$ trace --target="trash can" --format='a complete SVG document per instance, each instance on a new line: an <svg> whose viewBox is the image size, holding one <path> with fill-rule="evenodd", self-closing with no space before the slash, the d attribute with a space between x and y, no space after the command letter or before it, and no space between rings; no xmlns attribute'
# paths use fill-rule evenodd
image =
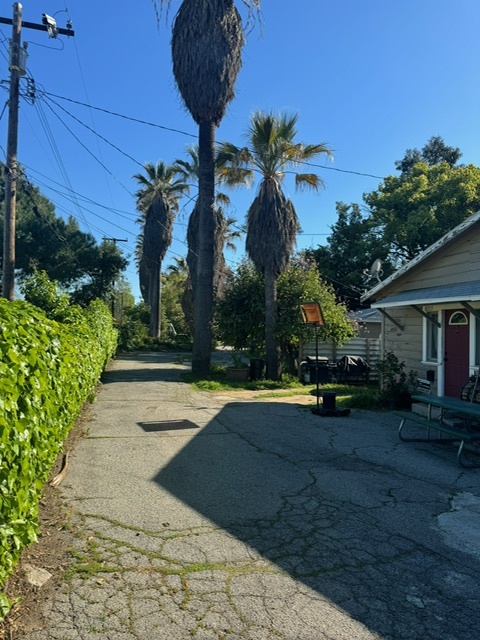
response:
<svg viewBox="0 0 480 640"><path fill-rule="evenodd" d="M336 411L336 393L332 392L325 392L322 394L323 398L323 410L326 411Z"/></svg>
<svg viewBox="0 0 480 640"><path fill-rule="evenodd" d="M319 357L317 362L316 358L312 357L306 357L306 368L309 378L309 383L320 383L329 382L329 361L327 357ZM316 379L318 374L318 380Z"/></svg>
<svg viewBox="0 0 480 640"><path fill-rule="evenodd" d="M250 381L258 380L262 379L264 376L265 361L262 359L255 358L250 360Z"/></svg>

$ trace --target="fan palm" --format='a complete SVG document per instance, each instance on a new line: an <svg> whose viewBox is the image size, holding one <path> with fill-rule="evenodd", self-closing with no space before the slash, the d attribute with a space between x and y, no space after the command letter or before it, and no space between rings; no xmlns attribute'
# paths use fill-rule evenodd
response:
<svg viewBox="0 0 480 640"><path fill-rule="evenodd" d="M234 94L236 79L241 66L241 54L244 43L244 33L240 16L233 0L183 0L175 18L172 33L172 55L175 80L184 103L194 120L199 126L199 200L197 285L195 295L195 319L192 372L203 375L207 374L210 368L214 285L214 242L215 222L214 189L214 157L215 127L219 125ZM250 9L260 6L260 0L241 0ZM163 5L170 6L171 0L152 0L157 9Z"/></svg>
<svg viewBox="0 0 480 640"><path fill-rule="evenodd" d="M142 234L141 248L137 246L140 281L141 287L145 293L144 298L151 308L150 329L150 335L155 338L160 336L161 274L161 263L171 243L175 214L178 210L178 200L188 189L188 185L181 179L177 179L177 171L174 165L166 165L162 160L155 165L147 162L144 166L146 176L138 173L133 177L141 187L136 193L137 203L137 208L141 215L137 221L142 225Z"/></svg>
<svg viewBox="0 0 480 640"><path fill-rule="evenodd" d="M214 299L218 296L225 273L226 267L223 252L225 246L235 251L234 240L241 236L240 231L232 229L237 221L233 217L225 218L223 206L230 206L230 198L225 193L217 191L215 195L214 265L213 283ZM196 289L196 276L198 261L198 244L200 209L199 199L198 198L189 219L187 233L187 242L188 246L187 261L190 277L190 286L194 296ZM185 160L176 160L175 165L185 181L192 180L199 181L199 167L198 146L193 145L186 148L189 159ZM218 163L216 153L215 160L215 179L232 186L246 182L246 176L239 173L236 174L235 181L228 172L224 172Z"/></svg>
<svg viewBox="0 0 480 640"><path fill-rule="evenodd" d="M234 177L236 173L254 170L260 173L261 179L258 192L247 213L246 250L256 269L263 272L265 280L266 374L268 379L278 379L280 375L279 349L275 336L275 328L277 313L277 283L279 275L285 270L294 248L299 227L298 219L293 203L283 194L282 185L286 170L311 159L320 154L331 156L331 151L325 143L310 145L295 142L298 115L266 113L257 111L252 116L247 135L248 145L241 148L226 142L220 146L219 157L221 162L227 162L227 171ZM323 185L322 179L315 173L295 173L296 188L306 187L317 190Z"/></svg>

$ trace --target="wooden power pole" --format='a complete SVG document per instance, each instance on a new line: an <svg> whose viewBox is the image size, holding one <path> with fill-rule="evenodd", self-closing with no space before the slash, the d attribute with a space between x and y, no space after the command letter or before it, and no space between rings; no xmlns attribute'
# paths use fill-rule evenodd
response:
<svg viewBox="0 0 480 640"><path fill-rule="evenodd" d="M17 153L18 139L19 90L20 76L25 74L26 60L26 50L21 50L22 5L16 1L13 6L13 19L0 17L0 24L12 24L12 37L10 45L10 55L9 68L10 72L9 109L6 157L4 233L2 275L2 297L14 301L16 204L18 169ZM66 29L56 27L55 20L43 13L42 24L23 22L24 27L48 32L50 38L56 38L58 34L73 36L74 32L71 28L69 23Z"/></svg>
<svg viewBox="0 0 480 640"><path fill-rule="evenodd" d="M22 16L22 7L21 3L14 3L12 37L10 51L10 81L8 131L6 157L5 195L5 212L4 227L2 296L12 301L14 300L15 250L15 229L16 207L17 172L18 167L17 158L18 124L19 93L21 32Z"/></svg>

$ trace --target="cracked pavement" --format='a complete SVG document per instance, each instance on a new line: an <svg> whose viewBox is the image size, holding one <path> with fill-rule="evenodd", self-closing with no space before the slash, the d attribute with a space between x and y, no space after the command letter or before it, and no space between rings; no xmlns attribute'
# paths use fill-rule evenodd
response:
<svg viewBox="0 0 480 640"><path fill-rule="evenodd" d="M92 413L88 436L72 451L68 473L61 490L65 502L72 510L72 563L45 610L49 628L31 630L30 640L183 640L189 638L200 640L475 640L479 637L480 615L477 609L480 561L480 470L462 470L456 463L455 450L448 445L401 443L397 436L398 418L388 413L353 411L349 417L324 418L311 413L308 407L277 400L234 400L224 395L194 392L179 377L189 366L173 354L130 354L118 357L105 377Z"/></svg>

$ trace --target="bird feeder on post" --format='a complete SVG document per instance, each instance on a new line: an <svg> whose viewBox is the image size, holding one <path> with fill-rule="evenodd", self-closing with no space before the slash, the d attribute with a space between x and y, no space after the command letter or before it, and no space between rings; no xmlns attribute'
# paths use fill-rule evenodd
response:
<svg viewBox="0 0 480 640"><path fill-rule="evenodd" d="M300 305L302 317L304 323L315 328L315 350L316 364L315 368L316 374L316 407L312 409L312 413L322 416L327 416L332 417L349 415L351 409L344 409L340 410L336 408L336 393L323 393L323 406L320 408L319 375L318 335L320 327L324 327L325 323L322 310L318 302L307 302Z"/></svg>
<svg viewBox="0 0 480 640"><path fill-rule="evenodd" d="M319 328L325 325L323 314L322 310L318 302L307 302L300 305L302 317L304 323L315 328L315 350L316 364L315 368L316 374L316 410L312 410L313 412L320 413L319 396L319 383L318 360L318 334Z"/></svg>

